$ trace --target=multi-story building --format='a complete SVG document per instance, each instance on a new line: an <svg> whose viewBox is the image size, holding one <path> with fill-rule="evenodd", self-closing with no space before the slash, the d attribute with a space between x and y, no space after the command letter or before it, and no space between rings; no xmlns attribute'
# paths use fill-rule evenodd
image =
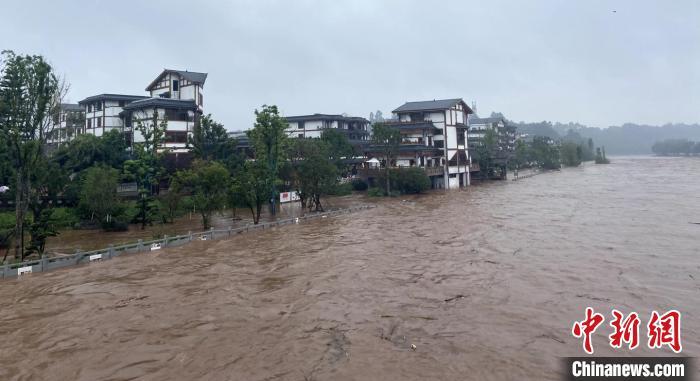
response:
<svg viewBox="0 0 700 381"><path fill-rule="evenodd" d="M369 141L370 133L370 123L367 119L360 117L354 117L342 115L324 114L312 114L314 115L294 116L285 118L289 126L286 131L289 137L298 138L320 138L323 131L327 129L336 129L346 134L352 145L361 145L365 144Z"/></svg>
<svg viewBox="0 0 700 381"><path fill-rule="evenodd" d="M468 121L469 127L468 137L469 141L469 147L472 152L478 152L477 147L482 144L488 131L493 131L493 137L495 145L495 149L489 158L495 167L493 174L483 174L486 176L493 176L505 179L507 173L506 169L515 152L516 132L516 127L510 124L500 116L486 118L470 117Z"/></svg>
<svg viewBox="0 0 700 381"><path fill-rule="evenodd" d="M227 133L228 137L236 140L236 147L237 151L247 158L253 158L254 154L253 149L251 145L250 140L245 130L228 131Z"/></svg>
<svg viewBox="0 0 700 381"><path fill-rule="evenodd" d="M121 116L128 131L133 131L132 143L144 143L144 137L138 129L139 124L152 129L154 125L158 126L167 120L167 127L164 133L163 147L174 153L181 153L188 152L187 146L188 138L192 133L196 119L201 115L200 107L196 105L194 100L186 100L162 98L147 98L130 103L124 107Z"/></svg>
<svg viewBox="0 0 700 381"><path fill-rule="evenodd" d="M134 101L147 98L146 96L115 94L101 94L99 95L91 96L80 101L79 105L83 107L85 114L85 124L82 133L91 134L97 136L101 136L111 130L116 129L128 135L131 132L129 128L125 128L125 124L120 114L121 114L125 106Z"/></svg>
<svg viewBox="0 0 700 381"><path fill-rule="evenodd" d="M508 123L503 117L493 117L485 118L471 117L468 119L469 129L468 137L470 149L472 149L482 142L486 132L490 130L494 131L499 151L508 152L512 152L515 148L516 132L516 128Z"/></svg>
<svg viewBox="0 0 700 381"><path fill-rule="evenodd" d="M164 71L149 84L146 89L152 98L165 98L177 100L190 100L195 102L201 112L203 111L204 99L203 87L207 77L207 73L185 71L164 69Z"/></svg>
<svg viewBox="0 0 700 381"><path fill-rule="evenodd" d="M402 139L396 161L387 165L399 167L417 167L424 168L431 181L432 188L441 188L454 189L470 185L470 172L475 169L471 164L467 141L467 117L473 112L462 99L445 99L428 101L408 102L392 111L396 120L383 123L387 125L399 129ZM368 157L377 154L376 147L369 146L366 151Z"/></svg>
<svg viewBox="0 0 700 381"><path fill-rule="evenodd" d="M84 132L100 136L109 130L116 129L124 133L128 141L132 143L143 142L143 136L136 129L139 123L151 128L154 123L158 125L163 121L167 120L164 147L175 153L182 153L187 151L187 140L193 129L196 119L203 114L203 87L208 75L203 73L165 69L146 88L150 96L110 94L102 94L86 98L79 103L85 109L85 123Z"/></svg>
<svg viewBox="0 0 700 381"><path fill-rule="evenodd" d="M47 143L55 147L58 147L62 144L71 141L76 136L81 133L84 127L84 123L85 115L83 107L78 104L72 104L64 103L59 106L58 112L53 116L53 125L48 137L47 138Z"/></svg>

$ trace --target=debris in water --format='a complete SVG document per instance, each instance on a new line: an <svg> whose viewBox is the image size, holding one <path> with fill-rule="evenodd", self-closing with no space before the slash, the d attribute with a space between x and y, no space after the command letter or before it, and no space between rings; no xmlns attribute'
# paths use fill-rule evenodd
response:
<svg viewBox="0 0 700 381"><path fill-rule="evenodd" d="M411 348L414 352L417 348L415 344L411 344Z"/></svg>
<svg viewBox="0 0 700 381"><path fill-rule="evenodd" d="M465 296L461 294L459 294L455 296L444 300L446 302L450 302L455 300L464 298Z"/></svg>

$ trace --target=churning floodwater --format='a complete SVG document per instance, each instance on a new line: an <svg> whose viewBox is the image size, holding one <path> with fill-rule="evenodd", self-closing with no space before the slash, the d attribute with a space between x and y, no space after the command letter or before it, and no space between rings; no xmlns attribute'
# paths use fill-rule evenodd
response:
<svg viewBox="0 0 700 381"><path fill-rule="evenodd" d="M555 380L561 378L560 356L582 356L581 341L570 334L572 322L583 319L586 306L609 317L610 309L639 312L645 325L651 310L665 311L674 308L682 311L683 356L700 356L700 224L700 180L700 160L694 158L616 158L610 166L587 165L524 179L484 184L464 190L377 201L377 209L239 236L229 240L197 242L184 246L0 282L3 305L0 311L0 380L21 380ZM671 355L670 350L612 350L607 343L608 328L602 327L592 339L596 355Z"/></svg>

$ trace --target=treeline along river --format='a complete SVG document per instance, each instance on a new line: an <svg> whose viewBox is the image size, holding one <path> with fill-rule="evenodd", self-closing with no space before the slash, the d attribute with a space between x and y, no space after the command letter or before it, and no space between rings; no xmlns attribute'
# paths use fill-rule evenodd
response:
<svg viewBox="0 0 700 381"><path fill-rule="evenodd" d="M652 310L679 309L682 313L683 356L700 355L700 224L700 160L689 158L614 158L611 165L586 165L512 182L492 182L464 190L377 201L379 207L340 218L328 218L219 241L198 241L189 245L1 282L3 306L0 310L0 379L105 380L194 380L305 380L348 379L418 380L431 379L464 380L560 380L560 356L581 356L581 341L570 334L573 321L582 319L588 305L607 316L612 308L641 314L643 325ZM602 327L592 340L597 355L670 355L668 349L653 351L646 348L613 351L607 343L608 330Z"/></svg>

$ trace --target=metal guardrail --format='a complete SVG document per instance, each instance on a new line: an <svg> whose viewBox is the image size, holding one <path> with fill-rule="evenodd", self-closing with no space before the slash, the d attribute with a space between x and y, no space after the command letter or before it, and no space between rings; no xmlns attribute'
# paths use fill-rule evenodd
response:
<svg viewBox="0 0 700 381"><path fill-rule="evenodd" d="M111 245L107 248L89 251L81 251L77 250L75 254L34 260L0 266L0 279L4 279L18 277L28 273L43 272L65 267L75 266L96 261L106 260L127 253L149 252L168 247L180 246L195 240L213 240L227 238L237 234L266 229L313 219L340 215L362 210L374 208L374 205L363 205L340 209L333 209L297 217L273 221L256 225L248 225L237 228L229 227L225 229L213 229L170 237L166 235L162 239L145 240L141 239L134 243L119 245Z"/></svg>

